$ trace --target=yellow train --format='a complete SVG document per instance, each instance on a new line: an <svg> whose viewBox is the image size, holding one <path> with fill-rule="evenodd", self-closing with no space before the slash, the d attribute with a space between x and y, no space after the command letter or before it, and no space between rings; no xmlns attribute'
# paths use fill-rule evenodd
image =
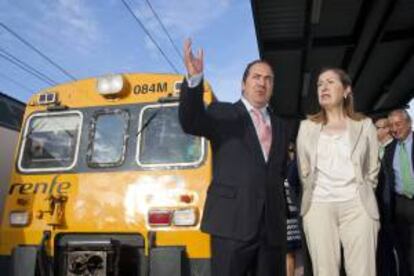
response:
<svg viewBox="0 0 414 276"><path fill-rule="evenodd" d="M81 80L52 87L36 94L28 101L15 159L15 166L8 189L0 232L0 269L2 275L210 275L210 248L208 235L201 233L199 229L207 187L211 180L212 163L210 147L205 139L184 134L178 122L178 95L182 76L167 74L122 74ZM214 99L210 87L206 83L206 104Z"/></svg>

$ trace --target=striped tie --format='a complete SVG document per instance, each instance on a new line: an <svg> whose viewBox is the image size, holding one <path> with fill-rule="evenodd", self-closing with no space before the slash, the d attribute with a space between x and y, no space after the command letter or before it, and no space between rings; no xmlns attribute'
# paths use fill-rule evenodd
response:
<svg viewBox="0 0 414 276"><path fill-rule="evenodd" d="M272 141L272 134L270 125L267 124L265 120L264 116L260 110L253 108L252 111L253 116L252 116L256 129L261 146L265 156L266 161L268 158L269 153Z"/></svg>

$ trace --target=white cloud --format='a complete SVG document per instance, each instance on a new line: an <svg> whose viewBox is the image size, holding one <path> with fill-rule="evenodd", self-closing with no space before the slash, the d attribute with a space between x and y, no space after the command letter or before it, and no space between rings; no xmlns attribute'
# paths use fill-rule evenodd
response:
<svg viewBox="0 0 414 276"><path fill-rule="evenodd" d="M80 54L88 54L93 51L93 45L97 44L100 37L100 32L98 27L96 18L92 10L87 4L88 2L80 0L46 0L42 1L20 1L9 2L2 6L2 11L0 15L4 18L4 22L8 22L11 28L36 45L46 45L50 47L58 45L70 45L70 50L78 52Z"/></svg>
<svg viewBox="0 0 414 276"><path fill-rule="evenodd" d="M156 61L162 64L164 64L164 62L166 62L161 55L156 45L151 40L147 35L144 39L145 48L147 49L152 60Z"/></svg>
<svg viewBox="0 0 414 276"><path fill-rule="evenodd" d="M59 40L68 44L75 48L79 53L90 53L100 38L100 32L98 28L97 21L93 13L85 3L85 1L79 0L60 0L54 4L48 3L46 8L44 9L49 11L44 14L43 20L40 22L39 27L45 33L52 35L56 33L56 30L59 30Z"/></svg>
<svg viewBox="0 0 414 276"><path fill-rule="evenodd" d="M244 69L245 65L243 60L235 60L231 63L226 63L222 65L218 66L214 64L207 64L206 73L206 78L210 83L215 94L220 101L231 102L235 102L240 98L241 94L241 86L242 72Z"/></svg>
<svg viewBox="0 0 414 276"><path fill-rule="evenodd" d="M180 1L180 8L177 8L177 4L173 1L163 0L156 6L160 7L159 13L163 15L164 20L164 24L170 27L180 36L185 36L196 33L209 25L209 23L217 18L227 11L230 7L231 0L212 0L208 1L198 0L186 0Z"/></svg>
<svg viewBox="0 0 414 276"><path fill-rule="evenodd" d="M193 36L208 26L213 21L228 10L232 0L211 0L207 1L201 0L183 0L179 1L161 0L155 2L151 0L151 5L168 31L170 36L175 43L179 51L181 50L181 43L184 37ZM173 48L159 23L146 2L147 1L130 1L128 2L135 14L145 26L148 31L152 35L159 45L163 45L163 51L169 51L172 55L176 56L173 52ZM158 50L152 43L146 43L148 50L158 52L156 55L160 55Z"/></svg>

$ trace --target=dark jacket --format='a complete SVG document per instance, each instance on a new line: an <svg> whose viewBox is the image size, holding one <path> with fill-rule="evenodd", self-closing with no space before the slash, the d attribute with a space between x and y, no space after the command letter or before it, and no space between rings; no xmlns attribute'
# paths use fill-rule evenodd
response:
<svg viewBox="0 0 414 276"><path fill-rule="evenodd" d="M204 136L210 141L213 153L213 180L208 189L201 228L205 232L225 238L247 241L253 238L258 233L261 217L265 219L267 239L270 244L276 246L286 246L286 208L283 182L285 177L288 140L285 122L278 118L270 112L272 128L272 142L268 162L265 161L253 123L247 110L241 100L234 104L228 103L212 103L206 109L203 102L203 83L194 88L189 88L185 79L181 89L180 100L179 117L183 130L192 135Z"/></svg>
<svg viewBox="0 0 414 276"><path fill-rule="evenodd" d="M398 141L394 139L391 144L388 145L385 150L383 159L381 164L381 168L380 181L383 186L380 192L379 200L381 207L380 207L383 217L383 222L388 223L393 222L394 218L395 195L394 191L395 183L395 177L394 173L393 164L394 156ZM414 142L411 149L411 153L412 163L414 167Z"/></svg>

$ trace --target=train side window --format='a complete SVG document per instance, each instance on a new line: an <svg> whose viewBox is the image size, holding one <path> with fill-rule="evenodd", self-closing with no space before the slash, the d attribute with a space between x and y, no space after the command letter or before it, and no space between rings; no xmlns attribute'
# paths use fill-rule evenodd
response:
<svg viewBox="0 0 414 276"><path fill-rule="evenodd" d="M178 120L178 103L173 104L151 105L144 107L141 112L139 120L139 130L137 152L137 164L143 167L180 167L197 166L202 162L205 152L205 139L195 136L189 135L183 132Z"/></svg>
<svg viewBox="0 0 414 276"><path fill-rule="evenodd" d="M20 170L24 172L47 171L54 171L69 170L73 168L76 162L78 152L81 128L82 120L82 113L75 111L68 112L55 112L34 114L28 119L23 138L22 146L19 153L18 166Z"/></svg>
<svg viewBox="0 0 414 276"><path fill-rule="evenodd" d="M128 138L129 114L127 111L116 109L117 110L105 111L98 111L95 115L92 124L90 135L87 157L87 162L90 167L111 167L120 166L124 162L127 142Z"/></svg>

